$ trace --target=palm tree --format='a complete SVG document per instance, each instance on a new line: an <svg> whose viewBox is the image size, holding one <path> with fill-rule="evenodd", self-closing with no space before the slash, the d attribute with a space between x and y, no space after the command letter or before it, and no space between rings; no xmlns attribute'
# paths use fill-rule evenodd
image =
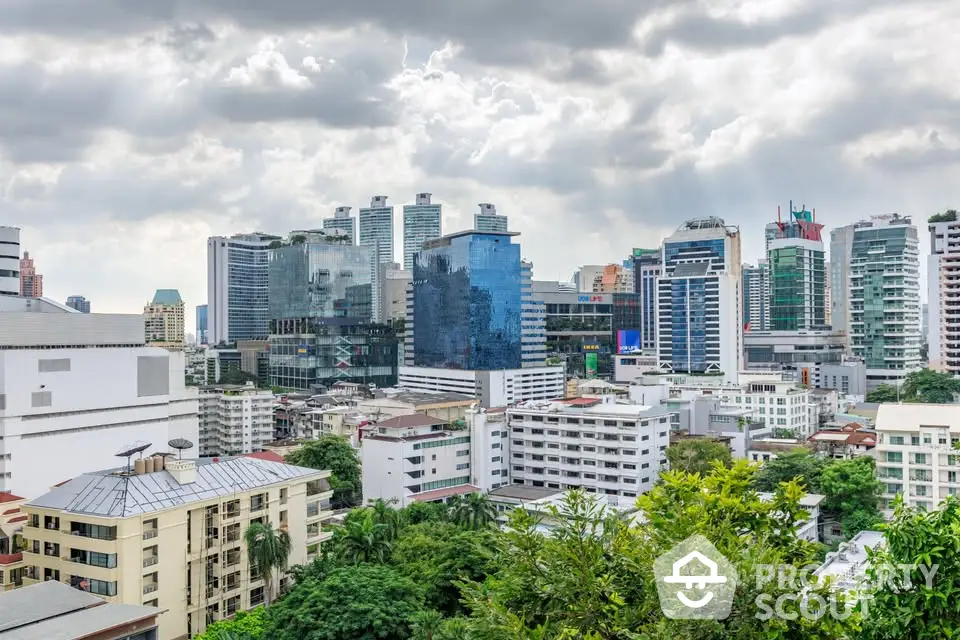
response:
<svg viewBox="0 0 960 640"><path fill-rule="evenodd" d="M496 506L490 501L487 495L480 493L474 493L466 496L457 501L453 507L453 519L460 525L472 530L478 530L486 527L496 520L497 514Z"/></svg>
<svg viewBox="0 0 960 640"><path fill-rule="evenodd" d="M439 612L431 610L425 610L414 615L412 627L413 640L433 640L441 629L444 619Z"/></svg>
<svg viewBox="0 0 960 640"><path fill-rule="evenodd" d="M372 518L375 524L381 524L386 526L384 537L390 541L395 540L402 525L401 518L401 513L392 506L395 501L385 501L379 498L368 507Z"/></svg>
<svg viewBox="0 0 960 640"><path fill-rule="evenodd" d="M341 531L339 542L342 558L352 563L371 562L383 563L389 554L392 544L386 539L387 525L375 522L372 513L368 512L362 520L348 521Z"/></svg>
<svg viewBox="0 0 960 640"><path fill-rule="evenodd" d="M270 523L253 522L246 530L244 536L247 547L250 566L258 568L265 581L265 602L268 607L271 601L274 573L278 570L285 570L291 550L291 541L288 531L281 529L275 531Z"/></svg>

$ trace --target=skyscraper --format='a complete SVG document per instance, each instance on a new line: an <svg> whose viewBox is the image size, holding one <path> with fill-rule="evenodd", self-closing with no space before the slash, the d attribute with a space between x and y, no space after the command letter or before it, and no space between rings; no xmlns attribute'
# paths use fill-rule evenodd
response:
<svg viewBox="0 0 960 640"><path fill-rule="evenodd" d="M531 261L521 260L521 347L522 354L521 367L526 368L544 366L546 357L545 302L533 294L533 265Z"/></svg>
<svg viewBox="0 0 960 640"><path fill-rule="evenodd" d="M145 336L147 343L153 346L159 346L174 349L182 348L184 344L185 332L184 303L177 289L157 289L153 298L144 308Z"/></svg>
<svg viewBox="0 0 960 640"><path fill-rule="evenodd" d="M327 231L336 229L344 232L348 236L350 244L356 244L357 237L356 228L356 220L350 215L351 207L347 206L340 206L335 209L334 217L324 219L322 223L323 230Z"/></svg>
<svg viewBox="0 0 960 640"><path fill-rule="evenodd" d="M918 239L917 230L908 216L888 214L855 224L850 267L850 323L853 354L864 360L867 372L867 388L872 389L881 384L900 384L907 374L920 368L920 315Z"/></svg>
<svg viewBox="0 0 960 640"><path fill-rule="evenodd" d="M652 351L656 349L657 301L657 281L660 275L662 267L662 253L660 249L653 249L633 248L634 292L640 295L641 309L640 344L642 349Z"/></svg>
<svg viewBox="0 0 960 640"><path fill-rule="evenodd" d="M387 205L387 196L374 196L371 200L370 207L359 209L359 244L370 248L373 259L371 277L371 281L373 285L373 317L380 318L380 265L394 262L393 257L394 246L393 207Z"/></svg>
<svg viewBox="0 0 960 640"><path fill-rule="evenodd" d="M20 275L19 271L20 251L20 229L15 227L0 226L0 295L13 296L18 296L20 291Z"/></svg>
<svg viewBox="0 0 960 640"><path fill-rule="evenodd" d="M960 375L960 292L960 225L955 210L931 217L928 222L930 238L930 250L927 267L928 271L927 278L928 295L926 331L929 364L930 368Z"/></svg>
<svg viewBox="0 0 960 640"><path fill-rule="evenodd" d="M506 216L497 214L495 205L488 203L479 203L480 212L474 215L474 230L482 232L500 232L504 233L508 231L508 220Z"/></svg>
<svg viewBox="0 0 960 640"><path fill-rule="evenodd" d="M69 296L66 301L66 306L74 309L82 313L91 313L91 303L83 296Z"/></svg>
<svg viewBox="0 0 960 640"><path fill-rule="evenodd" d="M204 304L196 307L196 320L197 344L202 345L209 345L208 318L208 305Z"/></svg>
<svg viewBox="0 0 960 640"><path fill-rule="evenodd" d="M428 241L415 259L413 279L413 357L415 366L471 370L519 369L522 364L522 342L523 280L519 245L510 242L511 237L519 234L506 232L480 232L471 230Z"/></svg>
<svg viewBox="0 0 960 640"><path fill-rule="evenodd" d="M321 231L298 231L292 233L290 239L271 252L269 272L271 333L269 339L269 357L272 385L287 388L310 390L340 382L372 384L382 387L396 384L398 362L397 337L390 327L372 322L373 282L371 247L350 244L343 238L331 237Z"/></svg>
<svg viewBox="0 0 960 640"><path fill-rule="evenodd" d="M843 332L845 336L845 344L848 352L851 348L850 305L850 266L852 258L852 247L855 228L854 224L836 228L831 231L830 255L831 325L834 330Z"/></svg>
<svg viewBox="0 0 960 640"><path fill-rule="evenodd" d="M441 237L442 219L441 204L431 204L431 193L418 193L416 197L415 204L403 206L403 247L404 253L403 270L412 271L413 267L414 255L420 251L425 241Z"/></svg>
<svg viewBox="0 0 960 640"><path fill-rule="evenodd" d="M208 334L209 344L233 343L239 340L263 339L269 334L269 248L279 242L279 236L256 232L228 237L209 237L208 242Z"/></svg>
<svg viewBox="0 0 960 640"><path fill-rule="evenodd" d="M757 266L749 265L742 265L742 276L743 320L744 331L770 331L770 273L768 264L766 260L760 260Z"/></svg>
<svg viewBox="0 0 960 640"><path fill-rule="evenodd" d="M30 256L29 252L24 252L23 257L20 261L19 265L20 277L20 294L22 297L39 298L43 296L43 275L36 272L34 261Z"/></svg>
<svg viewBox="0 0 960 640"><path fill-rule="evenodd" d="M675 233L665 240L663 247L663 269L658 286L658 368L664 372L691 373L722 375L728 380L736 381L743 364L742 336L741 253L739 228L726 225L720 217L688 220Z"/></svg>
<svg viewBox="0 0 960 640"><path fill-rule="evenodd" d="M770 271L770 328L775 331L796 331L826 326L825 302L826 284L824 248L821 237L822 225L816 222L815 213L805 209L795 210L791 202L787 221L777 221L778 233L768 244L768 259Z"/></svg>

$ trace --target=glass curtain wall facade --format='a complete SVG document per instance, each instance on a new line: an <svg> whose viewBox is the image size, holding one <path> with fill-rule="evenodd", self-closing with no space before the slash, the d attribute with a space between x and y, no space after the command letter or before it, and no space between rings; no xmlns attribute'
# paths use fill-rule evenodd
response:
<svg viewBox="0 0 960 640"><path fill-rule="evenodd" d="M558 356L565 362L567 375L574 377L585 376L586 355L591 354L597 358L597 376L610 378L613 374L613 356L617 350L613 320L613 294L585 294L574 292L551 292L539 294L545 301L545 322L547 351L550 356Z"/></svg>
<svg viewBox="0 0 960 640"><path fill-rule="evenodd" d="M633 254L634 278L634 292L640 296L641 312L640 323L638 327L640 331L640 344L642 349L652 351L656 350L657 300L657 281L660 275L662 262L662 255L660 249L634 249Z"/></svg>
<svg viewBox="0 0 960 640"><path fill-rule="evenodd" d="M278 236L257 233L227 237L212 237L208 239L208 326L210 344L233 343L239 340L264 339L268 334L270 316L269 303L269 254L271 244L280 242Z"/></svg>
<svg viewBox="0 0 960 640"><path fill-rule="evenodd" d="M470 231L427 242L414 261L413 285L413 345L415 366L471 370L517 369L521 367L522 301L520 246L510 243L511 233L482 233Z"/></svg>
<svg viewBox="0 0 960 640"><path fill-rule="evenodd" d="M775 331L792 331L826 326L826 279L824 253L821 242L790 240L773 240L769 254L770 282L770 328Z"/></svg>

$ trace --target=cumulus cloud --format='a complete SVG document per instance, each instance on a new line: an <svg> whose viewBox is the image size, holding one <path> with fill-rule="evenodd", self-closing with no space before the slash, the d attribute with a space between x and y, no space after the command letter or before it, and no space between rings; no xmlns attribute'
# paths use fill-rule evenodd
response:
<svg viewBox="0 0 960 640"><path fill-rule="evenodd" d="M833 226L895 209L921 222L932 212L956 205L960 158L960 83L948 44L960 25L960 6L939 2L752 0L553 1L452 3L439 0L345 2L296 0L140 0L7 0L0 15L0 223L24 227L24 246L36 258L50 295L85 294L102 310L136 310L157 287L179 287L190 305L205 302L205 236L256 230L281 232L318 223L338 205L364 206L374 193L385 193L399 206L426 190L444 205L446 231L469 227L477 202L495 202L521 236L523 255L534 261L537 278L567 278L578 264L621 260L633 246L654 246L687 216L719 215L742 228L745 259L756 260L762 249L761 228L789 198L818 208L818 218Z"/></svg>

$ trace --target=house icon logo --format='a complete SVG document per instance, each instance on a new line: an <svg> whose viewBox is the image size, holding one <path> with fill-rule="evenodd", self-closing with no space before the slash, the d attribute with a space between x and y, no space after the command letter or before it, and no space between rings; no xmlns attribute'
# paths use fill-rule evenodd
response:
<svg viewBox="0 0 960 640"><path fill-rule="evenodd" d="M654 569L661 606L665 616L671 619L708 619L721 620L729 616L738 580L736 569L714 546L706 537L695 535L685 540L654 561Z"/></svg>

